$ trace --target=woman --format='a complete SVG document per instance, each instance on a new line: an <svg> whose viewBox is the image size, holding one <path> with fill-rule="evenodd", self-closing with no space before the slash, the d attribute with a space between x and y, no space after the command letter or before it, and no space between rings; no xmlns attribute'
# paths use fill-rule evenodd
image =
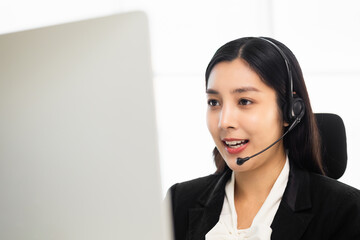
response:
<svg viewBox="0 0 360 240"><path fill-rule="evenodd" d="M197 240L250 239L360 239L360 191L356 189L326 177L322 166L319 134L300 67L295 57L287 47L274 39L249 37L231 41L220 48L211 60L206 71L206 91L208 100L207 125L215 143L214 155L217 172L209 176L174 185L170 189L173 214L175 240L192 239Z"/></svg>

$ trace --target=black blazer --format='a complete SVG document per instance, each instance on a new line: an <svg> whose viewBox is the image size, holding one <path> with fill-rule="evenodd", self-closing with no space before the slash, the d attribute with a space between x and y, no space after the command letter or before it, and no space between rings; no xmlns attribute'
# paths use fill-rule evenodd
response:
<svg viewBox="0 0 360 240"><path fill-rule="evenodd" d="M277 240L284 239L284 240L313 239L319 240L332 239L346 240L353 239L360 240L360 191L354 188L327 177L301 170L291 165L288 183L278 210L271 225L272 231L271 239ZM221 174L216 174L186 182L173 185L168 192L168 197L171 198L174 228L175 240L200 240L205 239L206 233L210 231L218 221L222 209L225 193L225 186L231 175L232 171L228 169Z"/></svg>

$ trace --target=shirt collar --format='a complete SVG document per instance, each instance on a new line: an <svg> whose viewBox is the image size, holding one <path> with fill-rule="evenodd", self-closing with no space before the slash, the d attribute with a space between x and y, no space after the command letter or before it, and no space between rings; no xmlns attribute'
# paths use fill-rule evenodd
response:
<svg viewBox="0 0 360 240"><path fill-rule="evenodd" d="M259 211L256 215L251 226L260 224L263 225L270 226L273 220L285 190L288 180L290 168L289 163L288 157L287 157L283 168L273 186L268 196ZM231 212L233 227L237 230L237 215L234 202L235 175L233 171L230 181L226 185L225 189L225 193L227 201L223 204L228 204Z"/></svg>

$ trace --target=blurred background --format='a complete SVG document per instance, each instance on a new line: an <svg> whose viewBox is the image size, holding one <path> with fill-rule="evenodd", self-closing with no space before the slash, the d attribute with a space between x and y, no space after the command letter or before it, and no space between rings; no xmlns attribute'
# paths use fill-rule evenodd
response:
<svg viewBox="0 0 360 240"><path fill-rule="evenodd" d="M357 138L360 134L360 115L356 104L360 102L357 96L360 85L360 44L360 6L357 0L305 0L299 1L277 0L224 0L220 1L206 0L193 1L189 0L177 1L151 0L0 0L0 34L80 20L122 12L137 10L146 11L149 19L157 114L159 145L163 194L174 183L210 174L215 171L211 153L214 145L207 129L205 119L206 106L204 74L208 62L219 46L233 39L246 36L267 36L272 37L286 44L298 58L304 74L314 112L323 112L336 113L343 118L347 130L348 156L348 168L340 180L360 189L360 152L356 150L360 142Z"/></svg>

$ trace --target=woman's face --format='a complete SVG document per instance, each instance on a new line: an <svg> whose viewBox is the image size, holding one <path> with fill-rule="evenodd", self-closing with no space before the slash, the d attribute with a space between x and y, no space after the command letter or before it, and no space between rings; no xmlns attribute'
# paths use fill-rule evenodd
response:
<svg viewBox="0 0 360 240"><path fill-rule="evenodd" d="M275 90L266 85L244 60L240 59L236 59L230 62L221 62L216 65L211 72L208 80L207 91L208 106L207 115L207 122L208 128L213 138L217 148L229 167L235 171L247 171L271 164L272 161L278 161L284 159L285 153L282 141L240 166L235 163L238 157L244 158L255 154L264 149L281 137L285 125L282 119L277 103Z"/></svg>

